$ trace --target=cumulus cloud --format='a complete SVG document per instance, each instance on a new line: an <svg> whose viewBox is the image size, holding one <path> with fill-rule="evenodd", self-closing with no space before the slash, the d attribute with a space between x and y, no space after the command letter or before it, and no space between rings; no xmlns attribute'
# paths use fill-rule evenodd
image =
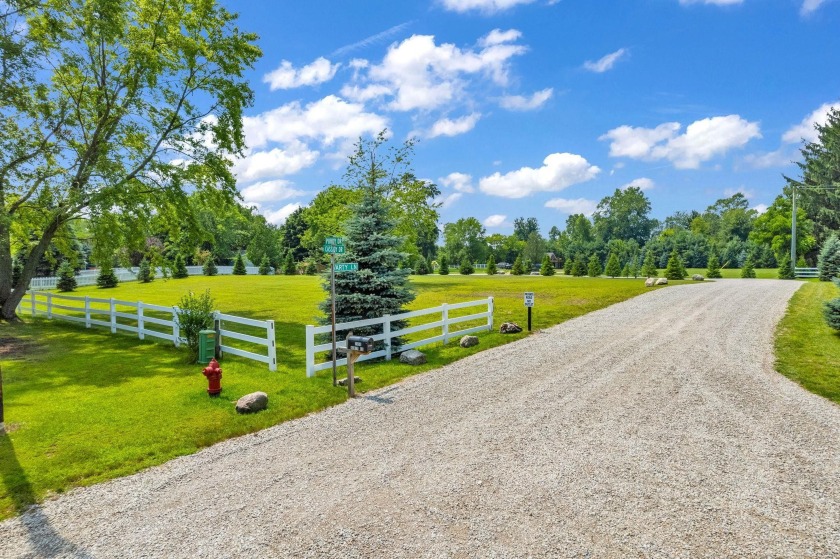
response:
<svg viewBox="0 0 840 559"><path fill-rule="evenodd" d="M500 227L506 224L505 221L507 217L506 215L491 215L484 219L482 223L485 227L492 228Z"/></svg>
<svg viewBox="0 0 840 559"><path fill-rule="evenodd" d="M622 48L612 53L608 54L596 61L586 61L583 66L587 70L597 73L603 73L613 68L618 61L627 54L628 50L626 48Z"/></svg>
<svg viewBox="0 0 840 559"><path fill-rule="evenodd" d="M545 207L556 209L565 214L582 214L590 216L594 213L597 207L597 202L583 198L573 199L556 198L550 200L545 203Z"/></svg>
<svg viewBox="0 0 840 559"><path fill-rule="evenodd" d="M545 158L542 166L538 168L525 167L503 174L497 172L479 180L479 189L486 194L508 198L522 198L537 192L554 192L562 190L574 184L581 183L595 178L600 171L599 167L590 164L586 159L579 155L568 153L552 153Z"/></svg>
<svg viewBox="0 0 840 559"><path fill-rule="evenodd" d="M760 169L789 166L793 164L793 160L797 157L795 153L787 153L782 149L770 152L762 152L746 155L743 160L747 165L753 168Z"/></svg>
<svg viewBox="0 0 840 559"><path fill-rule="evenodd" d="M758 204L755 206L750 209L756 210L755 211L759 214L763 214L768 210L768 206L767 205L762 203L763 204Z"/></svg>
<svg viewBox="0 0 840 559"><path fill-rule="evenodd" d="M246 182L272 177L280 177L294 174L305 168L314 164L318 160L319 152L310 150L302 142L294 141L284 149L279 148L263 151L254 151L242 158L235 161L233 170L239 180Z"/></svg>
<svg viewBox="0 0 840 559"><path fill-rule="evenodd" d="M818 138L817 132L815 128L817 124L824 125L827 121L829 111L834 107L840 108L840 104L834 103L825 103L803 119L800 123L792 127L785 132L782 139L785 143L798 143L803 140L810 142L815 142Z"/></svg>
<svg viewBox="0 0 840 559"><path fill-rule="evenodd" d="M450 207L463 197L463 192L453 192L455 193L444 194L439 196L435 198L434 202L440 206L443 209Z"/></svg>
<svg viewBox="0 0 840 559"><path fill-rule="evenodd" d="M655 183L652 179L646 178L642 178L634 179L634 180L622 186L620 190L626 190L630 188L637 188L643 191L651 190L655 187Z"/></svg>
<svg viewBox="0 0 840 559"><path fill-rule="evenodd" d="M252 204L256 204L276 202L303 195L302 191L293 188L291 182L284 180L272 180L253 184L242 189L241 193L246 203Z"/></svg>
<svg viewBox="0 0 840 559"><path fill-rule="evenodd" d="M491 14L507 10L519 5L530 4L536 0L440 0L441 5L448 10L460 13L471 11L478 11L487 14Z"/></svg>
<svg viewBox="0 0 840 559"><path fill-rule="evenodd" d="M267 74L263 78L263 83L269 83L271 91L281 89L289 89L320 84L331 80L334 76L340 65L331 63L326 58L320 57L308 65L296 69L290 61L283 60L278 68Z"/></svg>
<svg viewBox="0 0 840 559"><path fill-rule="evenodd" d="M282 225L291 214L300 207L302 207L300 203L290 203L277 210L270 210L263 213L263 214L268 222L278 226Z"/></svg>
<svg viewBox="0 0 840 559"><path fill-rule="evenodd" d="M470 193L474 192L474 188L472 184L472 176L468 174L457 172L453 172L446 176L439 179L439 183L446 187L452 188L456 191L466 193Z"/></svg>
<svg viewBox="0 0 840 559"><path fill-rule="evenodd" d="M553 95L553 88L547 88L536 92L529 97L518 95L505 96L501 98L500 105L503 108L516 111L525 111L537 109L543 106Z"/></svg>
<svg viewBox="0 0 840 559"><path fill-rule="evenodd" d="M610 141L610 155L614 157L625 157L650 161L663 160L671 161L677 169L696 169L702 163L736 148L741 148L753 139L761 137L760 128L758 122L749 122L737 115L730 115L699 120L687 126L684 133L679 134L682 128L681 124L676 122L666 123L652 129L639 127L621 126L606 133L600 139Z"/></svg>
<svg viewBox="0 0 840 559"><path fill-rule="evenodd" d="M800 14L803 16L809 15L820 8L827 0L803 0L800 10Z"/></svg>
<svg viewBox="0 0 840 559"><path fill-rule="evenodd" d="M436 121L427 134L427 137L432 138L440 136L456 136L467 132L473 129L481 116L480 113L473 113L454 120L446 118Z"/></svg>

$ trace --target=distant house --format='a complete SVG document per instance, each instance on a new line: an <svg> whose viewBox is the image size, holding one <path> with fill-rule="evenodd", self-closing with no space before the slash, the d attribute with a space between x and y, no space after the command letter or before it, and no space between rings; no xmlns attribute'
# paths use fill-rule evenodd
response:
<svg viewBox="0 0 840 559"><path fill-rule="evenodd" d="M549 252L545 253L549 256L549 259L555 269L561 268L562 266L562 260L553 252Z"/></svg>

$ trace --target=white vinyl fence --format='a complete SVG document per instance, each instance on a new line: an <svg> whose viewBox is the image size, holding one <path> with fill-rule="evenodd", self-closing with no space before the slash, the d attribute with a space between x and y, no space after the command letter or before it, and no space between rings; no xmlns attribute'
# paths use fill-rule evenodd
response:
<svg viewBox="0 0 840 559"><path fill-rule="evenodd" d="M56 289L59 277L36 277L31 280L29 289L34 290L39 290ZM99 274L99 270L84 270L79 272L76 276L77 285L81 287L86 286L96 285L96 281ZM139 268L115 268L114 272L119 282L136 281ZM187 270L190 275L203 275L203 270L202 266L186 266ZM233 271L233 266L217 266L219 275L232 275ZM248 275L259 275L259 267L249 266L245 268ZM163 269L157 268L155 272L155 278L163 278ZM171 275L171 269L167 272Z"/></svg>
<svg viewBox="0 0 840 559"><path fill-rule="evenodd" d="M177 348L185 340L181 335L176 317L179 311L177 306L170 307L151 304L85 296L77 297L46 292L28 291L18 307L18 313L22 313L83 324L87 328L98 326L109 328L112 333L123 331L134 333L142 340L147 336L171 341ZM221 352L266 363L271 371L276 371L275 329L273 320L263 321L223 314L217 311L213 314L216 321ZM248 333L232 330L235 325L245 326ZM233 346L234 340L245 341L248 345ZM265 354L255 352L257 348L265 348Z"/></svg>
<svg viewBox="0 0 840 559"><path fill-rule="evenodd" d="M798 267L794 268L795 278L819 278L819 268L803 268Z"/></svg>
<svg viewBox="0 0 840 559"><path fill-rule="evenodd" d="M483 331L493 331L494 298L490 297L485 299L449 305L445 304L437 307L393 315L388 315L378 318L336 324L336 332L347 331L363 327L382 325L382 333L371 337L376 341L384 341L384 349L360 357L359 361L383 357L389 361L392 357L391 339L395 337L402 337L427 330L440 329L440 333L431 337L405 344L399 347L399 352L438 342L448 343L450 339L472 333ZM332 333L331 325L318 326L306 325L306 377L312 377L318 371L332 368L332 360L320 363L315 362L316 354L323 352L332 352L332 342L316 344L316 336ZM441 319L397 330L391 330L392 322L405 320L439 313ZM449 312L472 307L483 307L483 311L472 314L450 318ZM486 319L485 324L454 331L451 326L461 323ZM346 366L346 358L336 360L336 366Z"/></svg>

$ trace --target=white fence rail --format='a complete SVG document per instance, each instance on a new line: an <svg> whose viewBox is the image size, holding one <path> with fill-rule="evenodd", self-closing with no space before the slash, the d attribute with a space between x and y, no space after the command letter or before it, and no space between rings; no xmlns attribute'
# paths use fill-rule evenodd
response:
<svg viewBox="0 0 840 559"><path fill-rule="evenodd" d="M404 344L399 348L399 352L438 342L448 343L450 339L472 333L483 331L493 331L494 298L490 298L450 305L444 304L437 307L393 315L388 315L378 318L336 324L336 332L349 331L357 328L382 325L382 333L371 337L376 341L384 341L384 349L360 357L359 362L384 356L386 360L392 359L392 347L391 340L395 337L403 337L414 333L440 328L440 334L417 341ZM316 336L331 333L331 325L318 326L306 325L306 377L312 377L318 371L332 368L332 360L320 363L315 362L318 352L332 352L332 342L316 344ZM391 327L393 322L440 313L440 319L394 331ZM450 318L449 313L455 310L479 306L486 308L482 312ZM453 325L483 319L487 319L485 324L459 330L452 330ZM336 366L346 366L347 362L346 358L336 360Z"/></svg>
<svg viewBox="0 0 840 559"><path fill-rule="evenodd" d="M31 280L29 289L34 290L41 290L56 289L59 277L36 277ZM96 281L99 274L99 270L82 270L75 276L78 286L87 286L96 285ZM139 268L115 268L114 272L119 282L136 281ZM203 275L203 268L200 266L186 266L187 270L190 275ZM219 275L233 275L233 266L217 266ZM246 271L248 275L259 275L259 267L247 266ZM163 269L157 268L155 272L155 278L163 278ZM171 269L167 272L171 275Z"/></svg>
<svg viewBox="0 0 840 559"><path fill-rule="evenodd" d="M794 274L796 278L819 278L819 268L807 268L795 267L794 270Z"/></svg>
<svg viewBox="0 0 840 559"><path fill-rule="evenodd" d="M177 317L179 310L177 306L169 307L140 302L135 302L104 298L67 296L48 292L29 291L18 306L18 313L23 313L82 324L87 328L98 326L109 328L112 333L123 331L134 333L142 340L147 336L170 341L177 347L186 340L181 336ZM262 321L224 314L217 311L213 314L217 322L221 352L266 363L271 371L276 371L275 325L273 320ZM246 348L230 345L238 340L266 348L266 355L252 351L253 345ZM230 329L233 325L244 325L250 328L250 334ZM253 335L257 331L260 336Z"/></svg>

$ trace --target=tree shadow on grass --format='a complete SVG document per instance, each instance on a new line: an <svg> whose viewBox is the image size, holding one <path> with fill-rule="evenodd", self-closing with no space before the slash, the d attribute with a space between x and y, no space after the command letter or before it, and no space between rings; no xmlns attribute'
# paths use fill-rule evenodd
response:
<svg viewBox="0 0 840 559"><path fill-rule="evenodd" d="M25 472L17 459L11 439L7 433L0 433L0 480L5 490L11 498L15 512L21 515L19 521L29 540L33 551L40 557L71 557L79 559L88 559L93 557L89 553L68 541L52 526L48 518L39 506L33 506L36 501L36 496Z"/></svg>

